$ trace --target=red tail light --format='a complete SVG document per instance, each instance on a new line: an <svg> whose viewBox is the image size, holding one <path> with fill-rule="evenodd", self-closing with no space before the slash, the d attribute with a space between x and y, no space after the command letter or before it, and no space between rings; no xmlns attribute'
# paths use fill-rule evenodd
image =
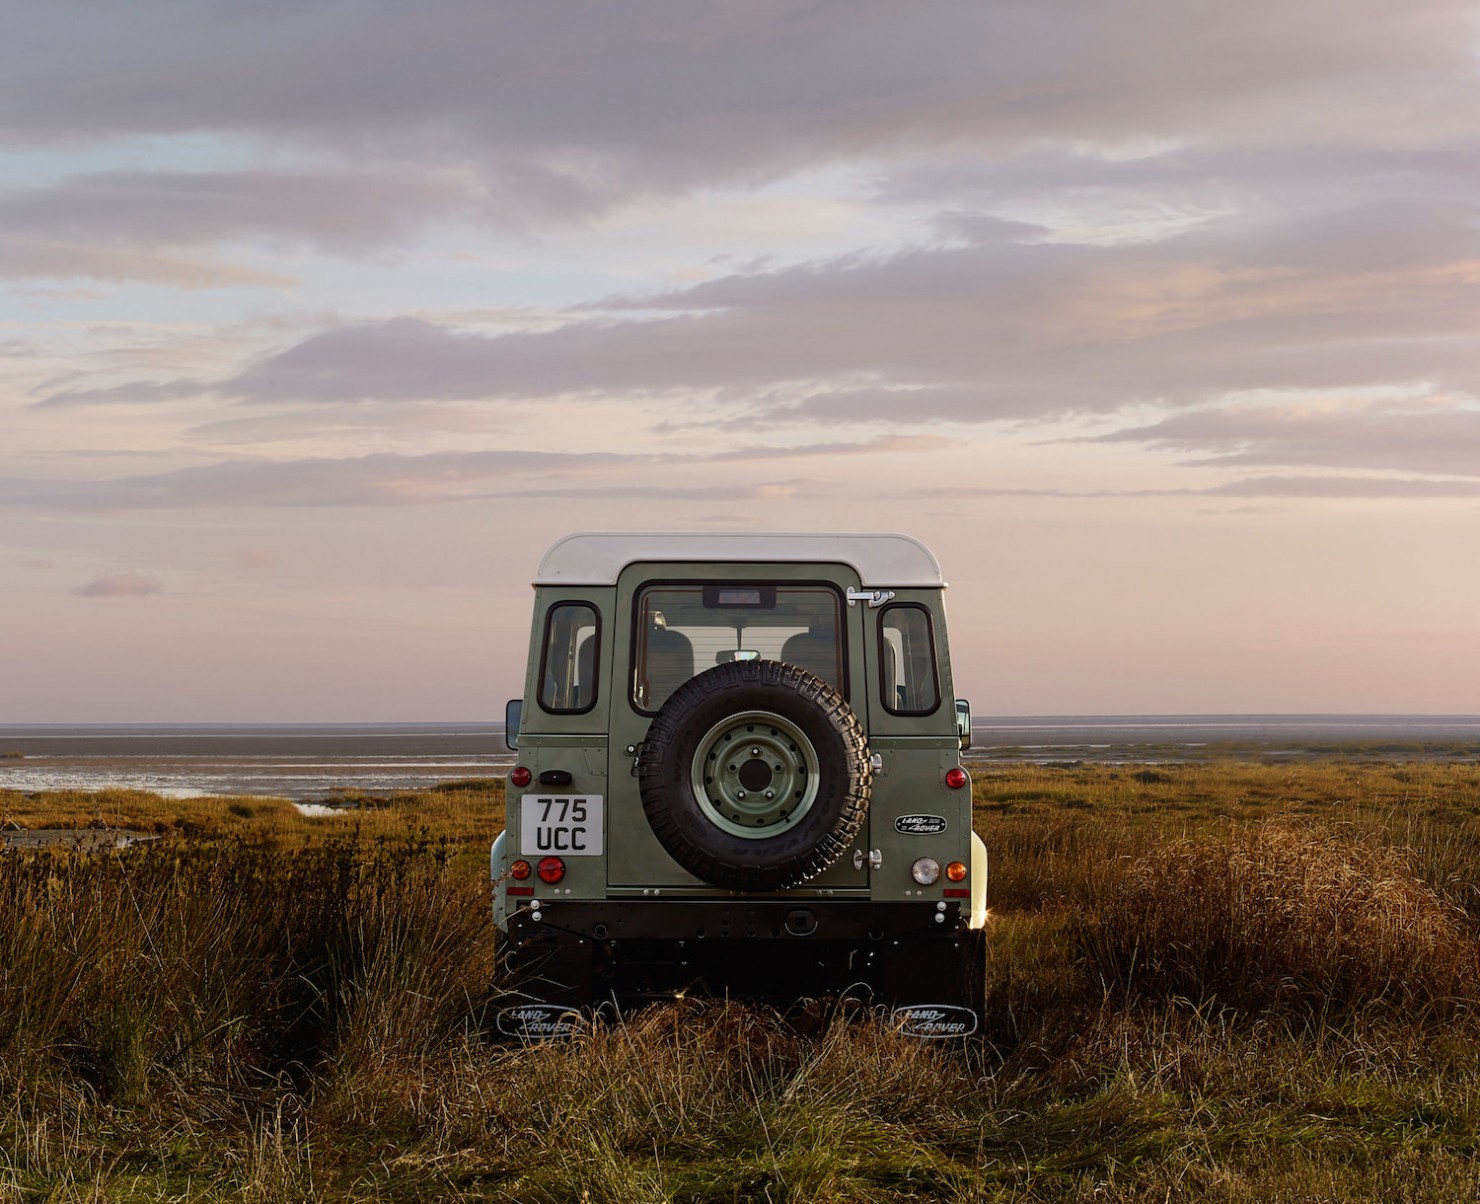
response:
<svg viewBox="0 0 1480 1204"><path fill-rule="evenodd" d="M532 780L532 773L527 767L521 766L517 766L510 772L510 781L514 786L522 788L528 786Z"/></svg>
<svg viewBox="0 0 1480 1204"><path fill-rule="evenodd" d="M548 884L558 883L563 877L565 873L565 865L562 859L558 857L551 856L540 859L537 872L540 880Z"/></svg>
<svg viewBox="0 0 1480 1204"><path fill-rule="evenodd" d="M949 769L945 776L945 782L951 789L960 789L967 785L969 780L968 775L960 766Z"/></svg>

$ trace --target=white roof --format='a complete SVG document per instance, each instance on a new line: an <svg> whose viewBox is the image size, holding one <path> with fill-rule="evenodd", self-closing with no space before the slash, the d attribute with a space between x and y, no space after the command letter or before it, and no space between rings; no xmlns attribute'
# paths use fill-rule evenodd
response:
<svg viewBox="0 0 1480 1204"><path fill-rule="evenodd" d="M560 540L545 553L535 577L534 585L613 585L622 569L633 562L688 562L692 561L841 563L855 568L864 587L944 587L939 566L931 552L911 536L883 533L727 533L601 532L572 534Z"/></svg>

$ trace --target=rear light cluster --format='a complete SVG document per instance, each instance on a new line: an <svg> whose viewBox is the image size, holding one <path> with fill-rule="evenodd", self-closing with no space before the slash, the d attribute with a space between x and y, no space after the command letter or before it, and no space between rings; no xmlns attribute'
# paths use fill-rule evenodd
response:
<svg viewBox="0 0 1480 1204"><path fill-rule="evenodd" d="M911 868L911 877L920 885L934 885L941 877L941 866L934 858L922 857L914 862ZM945 878L952 883L962 883L967 878L967 866L961 862L951 862L945 868ZM959 893L947 890L945 894L954 895Z"/></svg>
<svg viewBox="0 0 1480 1204"><path fill-rule="evenodd" d="M563 859L555 856L548 856L541 859L536 866L532 867L530 861L520 858L509 865L509 877L521 883L527 881L533 872L545 884L552 885L561 881L567 872ZM533 894L533 886L510 886L506 888L506 894L518 896L528 896Z"/></svg>
<svg viewBox="0 0 1480 1204"><path fill-rule="evenodd" d="M542 856L538 865L531 865L521 856L517 861L509 862L509 877L517 882L528 882L531 873L547 886L553 886L565 876L565 862L555 856ZM505 895L534 895L534 886L505 886Z"/></svg>

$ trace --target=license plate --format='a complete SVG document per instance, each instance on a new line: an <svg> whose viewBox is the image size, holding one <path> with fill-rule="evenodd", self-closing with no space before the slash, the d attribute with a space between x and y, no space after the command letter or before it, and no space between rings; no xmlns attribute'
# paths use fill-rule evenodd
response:
<svg viewBox="0 0 1480 1204"><path fill-rule="evenodd" d="M601 855L604 851L603 834L603 795L564 796L524 795L521 801L521 856L555 856Z"/></svg>

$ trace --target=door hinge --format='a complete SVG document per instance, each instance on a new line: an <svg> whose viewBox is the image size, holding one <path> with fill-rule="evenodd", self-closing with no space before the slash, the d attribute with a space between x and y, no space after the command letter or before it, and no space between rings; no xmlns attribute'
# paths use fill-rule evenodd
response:
<svg viewBox="0 0 1480 1204"><path fill-rule="evenodd" d="M882 866L882 851L878 849L871 850L866 853L861 848L854 851L853 862L855 870L862 870L866 859L869 870L879 870Z"/></svg>
<svg viewBox="0 0 1480 1204"><path fill-rule="evenodd" d="M871 609L880 607L895 597L895 591L886 589L868 590L855 589L850 586L846 592L846 599L849 607L854 607L858 601L866 601Z"/></svg>

